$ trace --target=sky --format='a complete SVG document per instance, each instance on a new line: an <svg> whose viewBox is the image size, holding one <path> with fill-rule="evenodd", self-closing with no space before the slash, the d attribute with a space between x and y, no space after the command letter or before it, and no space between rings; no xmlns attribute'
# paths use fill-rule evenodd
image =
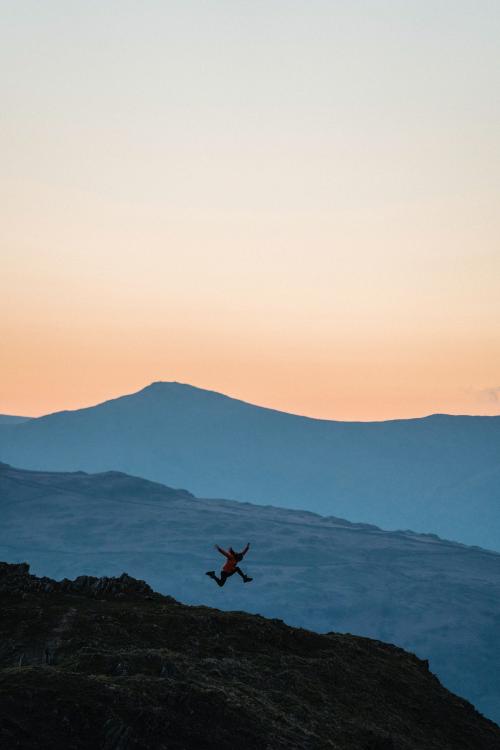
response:
<svg viewBox="0 0 500 750"><path fill-rule="evenodd" d="M57 410L77 408L135 391L156 380L177 380L294 413L343 420L379 420L439 413L500 414L500 250L499 245L500 3L487 0L178 0L43 0L1 3L0 48L1 91L0 120L0 413L36 416Z"/></svg>

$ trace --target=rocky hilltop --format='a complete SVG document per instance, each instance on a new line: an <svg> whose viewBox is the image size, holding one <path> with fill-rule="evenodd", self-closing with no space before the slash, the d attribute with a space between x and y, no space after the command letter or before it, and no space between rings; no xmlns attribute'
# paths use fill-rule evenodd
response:
<svg viewBox="0 0 500 750"><path fill-rule="evenodd" d="M274 750L278 748L312 750L499 750L500 729L477 712L468 702L447 691L429 670L426 662L403 650L379 641L332 633L322 635L242 612L224 612L205 607L189 607L152 591L148 585L125 574L117 578L82 577L58 582L30 575L28 564L0 564L0 747L29 749L105 748L109 750L149 749L160 750L211 749Z"/></svg>

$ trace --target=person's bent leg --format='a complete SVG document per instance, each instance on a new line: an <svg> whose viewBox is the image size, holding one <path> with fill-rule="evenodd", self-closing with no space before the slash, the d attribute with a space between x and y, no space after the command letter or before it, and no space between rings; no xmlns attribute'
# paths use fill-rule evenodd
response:
<svg viewBox="0 0 500 750"><path fill-rule="evenodd" d="M215 570L209 570L206 574L208 577L213 579L217 585L221 586L220 580L215 574Z"/></svg>
<svg viewBox="0 0 500 750"><path fill-rule="evenodd" d="M245 583L253 580L253 578L249 577L238 567L236 567L235 570Z"/></svg>
<svg viewBox="0 0 500 750"><path fill-rule="evenodd" d="M205 574L213 579L218 585L219 587L223 586L227 577L226 573L223 571L221 571L221 576L222 577L218 578L214 571L209 571Z"/></svg>

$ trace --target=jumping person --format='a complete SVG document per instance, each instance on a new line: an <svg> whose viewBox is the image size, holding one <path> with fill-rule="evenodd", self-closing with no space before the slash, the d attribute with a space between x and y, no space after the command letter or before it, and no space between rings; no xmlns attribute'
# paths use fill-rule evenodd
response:
<svg viewBox="0 0 500 750"><path fill-rule="evenodd" d="M219 587L223 587L227 579L236 573L242 578L244 583L252 582L253 578L249 577L238 567L238 563L243 559L249 548L250 544L248 542L244 549L239 553L235 552L231 546L228 551L226 551L216 544L215 547L219 552L227 558L227 560L220 573L220 579L216 576L215 571L209 571L205 574L214 580L215 580Z"/></svg>

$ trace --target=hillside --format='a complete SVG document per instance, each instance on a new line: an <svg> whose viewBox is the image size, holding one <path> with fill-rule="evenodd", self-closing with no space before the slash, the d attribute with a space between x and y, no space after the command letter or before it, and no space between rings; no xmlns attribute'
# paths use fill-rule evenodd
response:
<svg viewBox="0 0 500 750"><path fill-rule="evenodd" d="M282 622L238 612L224 613L207 607L188 607L154 593L145 583L124 575L117 580L80 578L59 583L29 575L28 565L11 566L0 562L0 598L3 614L0 624L0 745L26 750L107 748L111 750L199 748L205 750L272 748L322 750L494 750L500 746L500 729L477 713L470 704L445 690L429 671L427 663L391 645L347 635L321 635L288 627Z"/></svg>
<svg viewBox="0 0 500 750"><path fill-rule="evenodd" d="M325 632L333 630L354 633L394 643L430 660L431 668L448 688L468 698L485 714L500 722L500 655L498 651L500 612L500 555L409 532L386 532L376 528L309 513L221 500L201 500L186 492L115 472L96 475L21 471L4 465L0 467L0 557L13 562L30 559L36 573L59 578L82 574L119 575L123 570L149 581L156 589L191 604L204 604L224 609L241 609L283 619L294 625ZM248 539L253 544L244 566L254 578L253 584L244 587L239 580L230 580L225 589L218 589L203 573L222 564L223 559L213 548L213 544L242 546Z"/></svg>
<svg viewBox="0 0 500 750"><path fill-rule="evenodd" d="M10 425L19 424L27 421L31 418L26 417L11 415L6 415L0 414L0 425Z"/></svg>
<svg viewBox="0 0 500 750"><path fill-rule="evenodd" d="M66 471L95 471L118 470L174 486L189 487L195 494L297 508L374 524L390 529L408 528L500 551L500 486L497 479L500 468L500 417L461 417L434 415L426 418L372 423L352 423L310 419L258 407L228 397L177 383L155 383L140 392L85 409L57 413L16 425L0 427L0 459L25 468Z"/></svg>

